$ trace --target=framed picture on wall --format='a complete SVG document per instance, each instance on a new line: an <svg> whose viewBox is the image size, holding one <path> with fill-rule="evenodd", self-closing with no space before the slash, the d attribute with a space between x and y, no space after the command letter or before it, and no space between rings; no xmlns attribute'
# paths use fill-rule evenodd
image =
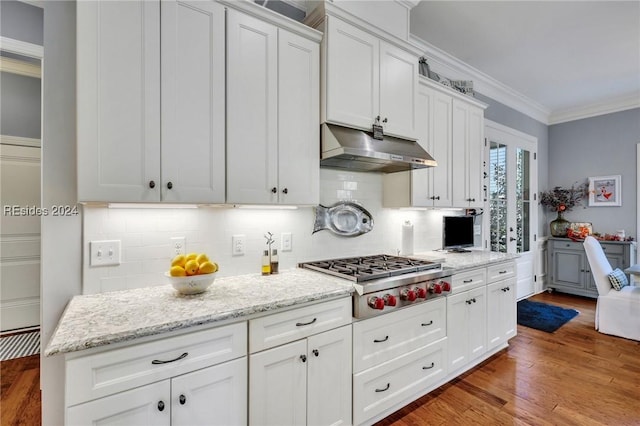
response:
<svg viewBox="0 0 640 426"><path fill-rule="evenodd" d="M621 175L613 175L609 176L589 177L589 206L622 206L621 193Z"/></svg>

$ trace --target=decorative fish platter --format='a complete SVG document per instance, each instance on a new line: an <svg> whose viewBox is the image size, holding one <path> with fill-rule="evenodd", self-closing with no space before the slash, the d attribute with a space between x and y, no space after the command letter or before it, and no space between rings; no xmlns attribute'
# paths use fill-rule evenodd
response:
<svg viewBox="0 0 640 426"><path fill-rule="evenodd" d="M368 232L372 230L374 224L372 215L364 208L358 204L353 202L344 201L336 203L331 206L327 207L320 205L316 208L316 214L313 233L326 229L337 235L348 237L354 237Z"/></svg>

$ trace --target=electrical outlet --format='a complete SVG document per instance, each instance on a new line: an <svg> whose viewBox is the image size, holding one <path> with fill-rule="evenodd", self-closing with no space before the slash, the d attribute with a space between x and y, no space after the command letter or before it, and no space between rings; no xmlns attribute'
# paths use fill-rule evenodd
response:
<svg viewBox="0 0 640 426"><path fill-rule="evenodd" d="M285 252L289 251L292 251L292 234L289 232L285 233L281 233L281 251Z"/></svg>
<svg viewBox="0 0 640 426"><path fill-rule="evenodd" d="M100 266L119 265L121 262L120 258L121 254L121 240L102 240L100 241L90 241L90 266Z"/></svg>
<svg viewBox="0 0 640 426"><path fill-rule="evenodd" d="M173 237L170 239L171 245L171 256L173 257L177 255L184 254L186 253L186 238L184 237Z"/></svg>
<svg viewBox="0 0 640 426"><path fill-rule="evenodd" d="M235 256L241 256L245 254L245 235L242 234L232 235L232 255Z"/></svg>

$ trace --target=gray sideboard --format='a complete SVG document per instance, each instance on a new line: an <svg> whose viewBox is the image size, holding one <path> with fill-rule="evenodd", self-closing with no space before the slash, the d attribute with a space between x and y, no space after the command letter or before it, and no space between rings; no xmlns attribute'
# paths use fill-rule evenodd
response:
<svg viewBox="0 0 640 426"><path fill-rule="evenodd" d="M548 242L548 270L550 275L546 286L548 290L552 289L561 292L596 298L598 294L584 249L582 241L576 241L566 238L549 237ZM600 241L607 258L614 269L619 268L623 270L636 263L635 242Z"/></svg>

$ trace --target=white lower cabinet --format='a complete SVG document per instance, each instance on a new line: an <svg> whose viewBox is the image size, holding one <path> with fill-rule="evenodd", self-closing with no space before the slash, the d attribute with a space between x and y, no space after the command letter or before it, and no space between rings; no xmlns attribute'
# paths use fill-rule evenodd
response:
<svg viewBox="0 0 640 426"><path fill-rule="evenodd" d="M506 342L517 334L517 280L515 274L515 264L511 263L488 268L487 305L487 325L488 351Z"/></svg>
<svg viewBox="0 0 640 426"><path fill-rule="evenodd" d="M423 394L429 387L445 377L447 373L447 343L445 337L436 342L424 347L414 350L383 364L356 374L353 378L354 425L369 424L369 420L413 396Z"/></svg>
<svg viewBox="0 0 640 426"><path fill-rule="evenodd" d="M145 343L135 344L79 356L71 354L66 361L66 388L65 393L67 425L190 425L247 425L247 322L240 323L167 337Z"/></svg>
<svg viewBox="0 0 640 426"><path fill-rule="evenodd" d="M246 425L246 406L247 358L243 357L238 359L183 375L71 407L67 410L67 425L148 425L152 426L165 425Z"/></svg>
<svg viewBox="0 0 640 426"><path fill-rule="evenodd" d="M249 425L351 425L351 351L352 341L351 326L347 325L257 353L251 354L249 358L250 381L249 388Z"/></svg>

